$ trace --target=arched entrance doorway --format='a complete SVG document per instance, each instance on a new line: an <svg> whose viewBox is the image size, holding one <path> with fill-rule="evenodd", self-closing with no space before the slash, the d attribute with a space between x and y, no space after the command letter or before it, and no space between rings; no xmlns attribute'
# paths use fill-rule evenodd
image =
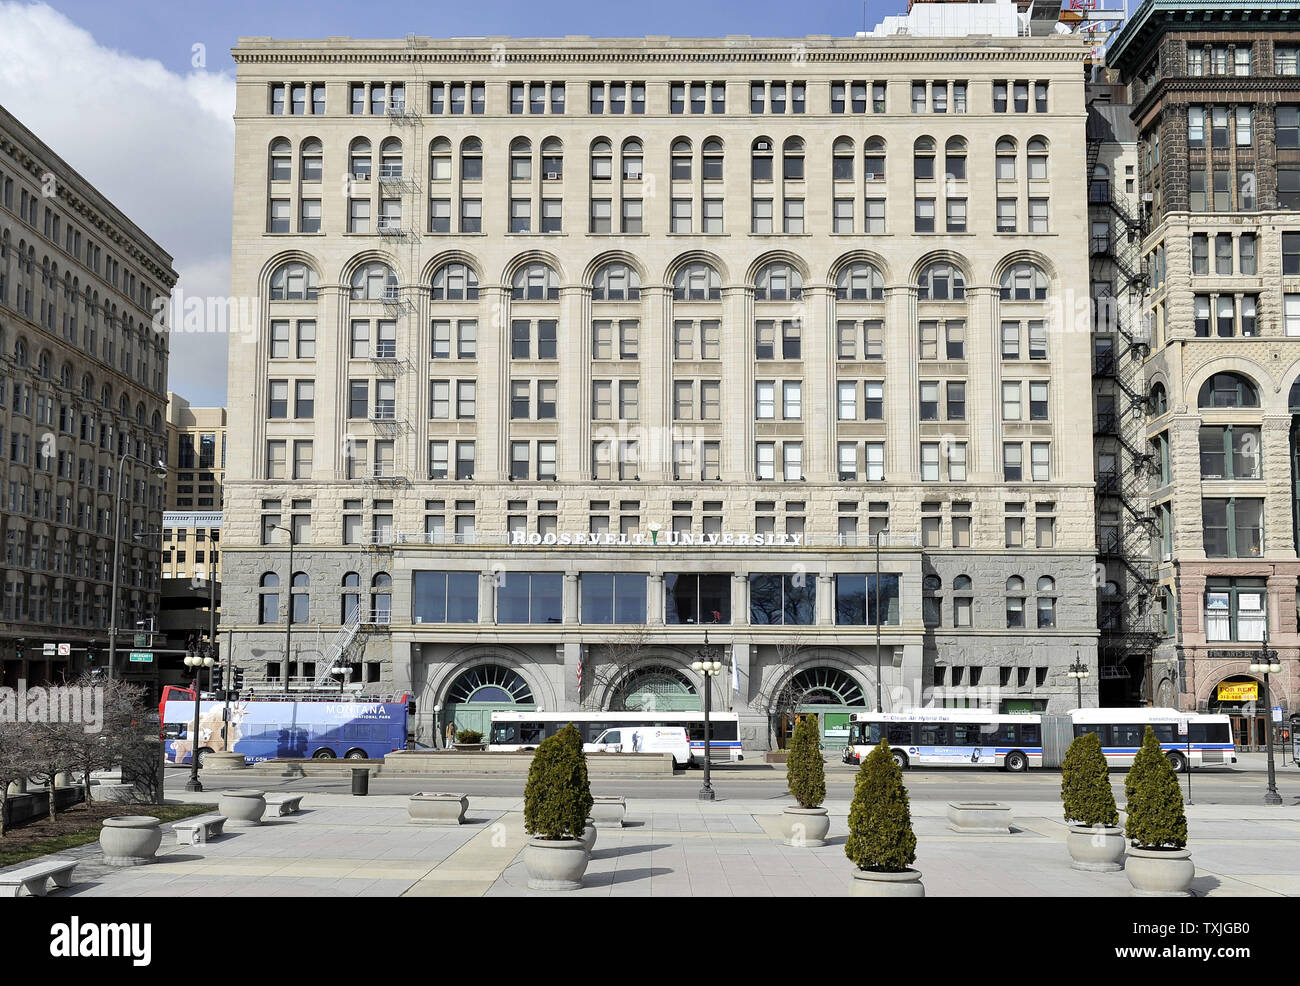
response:
<svg viewBox="0 0 1300 986"><path fill-rule="evenodd" d="M1256 678L1240 674L1227 677L1216 684L1208 703L1208 710L1212 713L1229 715L1235 744L1238 749L1256 750L1263 749L1266 735L1268 709L1264 709L1262 687Z"/></svg>
<svg viewBox="0 0 1300 986"><path fill-rule="evenodd" d="M822 747L828 749L841 747L847 742L850 713L867 709L866 698L860 685L843 670L825 665L802 669L792 676L779 694L775 708L778 748L785 748L796 724L805 717L814 717L818 723Z"/></svg>
<svg viewBox="0 0 1300 986"><path fill-rule="evenodd" d="M626 675L612 694L609 704L609 711L662 711L666 712L689 711L698 711L702 709L702 700L695 687L682 671L671 667L654 665L637 669Z"/></svg>
<svg viewBox="0 0 1300 986"><path fill-rule="evenodd" d="M490 731L491 713L495 711L533 711L537 706L530 687L519 673L510 668L495 664L485 664L470 669L457 676L447 689L443 702L443 723L452 722L457 730L468 729L478 731L486 737Z"/></svg>

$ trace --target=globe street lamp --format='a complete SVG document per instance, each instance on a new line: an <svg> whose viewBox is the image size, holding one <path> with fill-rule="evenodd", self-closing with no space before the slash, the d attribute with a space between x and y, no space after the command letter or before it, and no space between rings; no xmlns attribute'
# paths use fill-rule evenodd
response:
<svg viewBox="0 0 1300 986"><path fill-rule="evenodd" d="M194 668L194 718L190 729L191 749L191 775L184 789L190 792L202 792L203 788L199 779L199 734L201 679L201 668L206 667L211 670L216 661L210 656L200 656L194 653L187 653L183 661L184 666Z"/></svg>
<svg viewBox="0 0 1300 986"><path fill-rule="evenodd" d="M1277 659L1277 651L1268 649L1268 636L1265 628L1257 661L1252 662L1249 668L1251 672L1262 675L1264 687L1265 725L1265 733L1267 757L1267 778L1268 788L1263 802L1268 805L1282 805L1282 800L1276 789L1276 781L1272 737L1272 710L1270 694L1270 673L1278 673L1283 669Z"/></svg>
<svg viewBox="0 0 1300 986"><path fill-rule="evenodd" d="M706 629L704 646L700 660L693 661L690 668L702 676L704 689L704 775L703 784L698 796L701 801L715 801L715 793L711 786L710 764L711 760L711 739L710 722L712 679L721 673L723 666L722 662L712 658Z"/></svg>
<svg viewBox="0 0 1300 986"><path fill-rule="evenodd" d="M1091 675L1088 666L1080 660L1078 651L1076 648L1076 660L1073 664L1069 666L1067 673L1069 677L1076 680L1077 690L1077 707L1082 708L1082 682Z"/></svg>

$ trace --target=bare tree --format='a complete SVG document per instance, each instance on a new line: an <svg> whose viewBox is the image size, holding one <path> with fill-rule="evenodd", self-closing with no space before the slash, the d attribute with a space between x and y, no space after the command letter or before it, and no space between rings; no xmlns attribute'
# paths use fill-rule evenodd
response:
<svg viewBox="0 0 1300 986"><path fill-rule="evenodd" d="M56 781L58 774L71 770L76 762L75 750L78 736L84 735L81 723L44 720L26 724L31 752L29 774L49 786L48 818L53 822L57 817Z"/></svg>
<svg viewBox="0 0 1300 986"><path fill-rule="evenodd" d="M599 708L602 696L612 687L622 682L636 669L643 664L650 651L649 630L644 623L631 628L622 635L597 646L590 647L584 667L583 693L580 704L583 709Z"/></svg>
<svg viewBox="0 0 1300 986"><path fill-rule="evenodd" d="M13 722L0 722L0 838L4 835L8 826L10 810L8 788L10 784L25 779L31 770L32 764L32 751L30 747L30 735L24 724Z"/></svg>
<svg viewBox="0 0 1300 986"><path fill-rule="evenodd" d="M779 723L783 717L793 717L810 691L800 680L797 671L798 663L810 646L808 636L802 630L790 626L785 637L772 645L776 660L771 672L773 684L769 696L767 707ZM778 745L784 747L784 737L780 734L778 724Z"/></svg>
<svg viewBox="0 0 1300 986"><path fill-rule="evenodd" d="M134 753L135 746L153 734L146 724L147 711L144 687L117 678L109 680L85 675L72 684L83 689L98 689L102 698L102 721L99 729L92 731L70 729L66 736L71 769L83 780L86 804L92 803L91 776L94 771L109 769ZM124 770L124 778L131 776L129 770Z"/></svg>

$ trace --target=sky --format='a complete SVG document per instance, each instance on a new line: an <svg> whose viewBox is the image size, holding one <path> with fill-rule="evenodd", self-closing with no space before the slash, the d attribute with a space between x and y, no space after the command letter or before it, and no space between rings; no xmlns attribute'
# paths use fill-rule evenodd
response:
<svg viewBox="0 0 1300 986"><path fill-rule="evenodd" d="M736 33L757 36L850 35L906 8L906 0L751 0L747 2L660 0L650 4L584 0L446 2L318 0L312 3L262 0L169 0L51 0L47 3L0 0L0 102L173 256L184 297L228 296L232 194L234 66L228 50L243 36L287 38L433 36L717 36ZM222 405L226 398L226 336L177 333L172 342L168 386L195 406Z"/></svg>

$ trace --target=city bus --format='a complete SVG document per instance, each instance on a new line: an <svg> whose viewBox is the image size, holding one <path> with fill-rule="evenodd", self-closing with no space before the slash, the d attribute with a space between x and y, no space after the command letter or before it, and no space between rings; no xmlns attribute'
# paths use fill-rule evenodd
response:
<svg viewBox="0 0 1300 986"><path fill-rule="evenodd" d="M584 743L590 743L607 729L623 726L681 726L687 730L693 761L700 762L704 755L704 720L702 712L530 712L497 711L492 713L488 744L488 750L508 752L535 749L542 740L554 734L571 721L579 730ZM721 760L738 761L743 759L738 730L738 717L735 713L718 712L710 714L710 762Z"/></svg>
<svg viewBox="0 0 1300 986"><path fill-rule="evenodd" d="M999 714L983 709L936 708L857 713L850 715L849 740L843 752L844 763L857 764L884 738L888 741L895 762L903 769L913 766L997 767L1018 773L1041 765L1043 756L1041 719L1034 714Z"/></svg>
<svg viewBox="0 0 1300 986"><path fill-rule="evenodd" d="M243 754L247 764L279 758L348 759L380 759L391 752L406 749L408 704L404 702L360 701L349 698L337 701L269 701L235 700L230 703L230 722L227 730L223 730L224 701L200 701L197 742L200 767L207 753L229 751ZM195 746L193 692L189 701L172 700L164 704L162 719L167 763L189 763Z"/></svg>
<svg viewBox="0 0 1300 986"><path fill-rule="evenodd" d="M1237 761L1230 721L1228 715L1191 713L1167 708L1098 708L1073 710L1068 714L1074 738L1088 732L1097 733L1109 765L1124 767L1130 766L1143 741L1146 726L1150 725L1175 770L1181 772L1190 764L1192 768L1229 765ZM1187 733L1179 733L1179 722L1187 722Z"/></svg>

